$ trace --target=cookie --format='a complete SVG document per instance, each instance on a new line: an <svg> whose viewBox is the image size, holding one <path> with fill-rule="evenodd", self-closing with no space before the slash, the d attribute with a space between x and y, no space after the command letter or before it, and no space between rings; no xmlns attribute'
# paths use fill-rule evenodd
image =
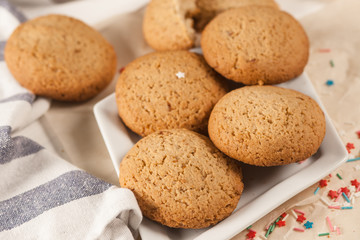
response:
<svg viewBox="0 0 360 240"><path fill-rule="evenodd" d="M156 132L142 139L129 151L120 164L120 175L119 180L121 186L132 190L136 197L143 215L164 225L175 228L203 228L215 224L231 214L236 207L241 195L243 188L241 169L236 161L229 158L217 149L207 137L185 129L175 129Z"/></svg>
<svg viewBox="0 0 360 240"><path fill-rule="evenodd" d="M309 51L309 42L306 34L301 25L290 15L285 12L269 7L250 6L225 11L217 16L207 25L202 33L201 44L204 56L209 65L228 79L248 85L263 84L274 84L287 81L300 75L308 61Z"/></svg>
<svg viewBox="0 0 360 240"><path fill-rule="evenodd" d="M135 60L128 65L119 77L116 87L116 99L119 115L125 124L133 131L141 136L145 136L155 131L164 129L183 128L201 132L207 132L207 124L210 113L214 105L222 96L226 94L226 89L221 81L220 76L208 66L201 55L182 50L177 51L172 51L154 52L143 56Z"/></svg>
<svg viewBox="0 0 360 240"><path fill-rule="evenodd" d="M280 9L277 4L274 0L196 0L196 5L199 9L199 13L196 17L196 28L201 31L211 19L222 12L229 9L247 6L254 5L265 6L272 7L276 9Z"/></svg>
<svg viewBox="0 0 360 240"><path fill-rule="evenodd" d="M214 144L223 152L227 155L242 162L253 165L262 166L274 166L288 164L304 160L316 153L325 135L326 126L324 114L316 102L308 96L293 90L272 86L247 86L230 92L226 95L217 103L212 112L209 121L209 135Z"/></svg>
<svg viewBox="0 0 360 240"><path fill-rule="evenodd" d="M198 11L195 5L195 0L152 0L148 5L146 9L143 21L143 34L145 39L149 46L158 51L169 50L181 50L188 49L194 46L195 38L195 32L193 28L193 21L192 17Z"/></svg>
<svg viewBox="0 0 360 240"><path fill-rule="evenodd" d="M60 15L48 15L31 20L20 25L12 34L8 40L5 49L5 60L9 69L16 80L23 86L37 95L43 96L62 101L84 101L96 95L108 85L112 80L116 70L116 55L112 46L103 38L101 34L84 23L73 18Z"/></svg>

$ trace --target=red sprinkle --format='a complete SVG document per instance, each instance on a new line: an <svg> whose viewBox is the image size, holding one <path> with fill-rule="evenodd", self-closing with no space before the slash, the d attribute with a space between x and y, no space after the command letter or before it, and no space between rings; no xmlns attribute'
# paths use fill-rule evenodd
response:
<svg viewBox="0 0 360 240"><path fill-rule="evenodd" d="M296 222L297 221L301 223L306 220L306 217L303 215L298 215Z"/></svg>
<svg viewBox="0 0 360 240"><path fill-rule="evenodd" d="M283 218L288 214L286 213L285 212L281 214L282 219Z"/></svg>
<svg viewBox="0 0 360 240"><path fill-rule="evenodd" d="M351 185L355 186L357 189L360 185L360 183L356 180L358 179L353 179L355 180L351 180Z"/></svg>
<svg viewBox="0 0 360 240"><path fill-rule="evenodd" d="M327 180L323 179L324 180L320 180L319 185L320 183L320 187L324 187L327 186Z"/></svg>
<svg viewBox="0 0 360 240"><path fill-rule="evenodd" d="M256 231L250 230L249 231L246 236L251 239L254 238L255 238L256 234Z"/></svg>
<svg viewBox="0 0 360 240"><path fill-rule="evenodd" d="M343 192L348 196L349 196L350 190L346 187L342 188L341 187L341 192Z"/></svg>
<svg viewBox="0 0 360 240"><path fill-rule="evenodd" d="M346 148L349 154L350 152L351 154L351 150L354 149L355 149L355 147L353 143L348 143L346 144Z"/></svg>
<svg viewBox="0 0 360 240"><path fill-rule="evenodd" d="M338 197L338 193L335 191L331 190L328 192L328 196L332 199L337 198Z"/></svg>
<svg viewBox="0 0 360 240"><path fill-rule="evenodd" d="M286 222L284 221L280 221L282 220L279 221L276 223L278 226L279 227L285 226L286 224Z"/></svg>
<svg viewBox="0 0 360 240"><path fill-rule="evenodd" d="M359 139L360 139L360 130L355 132L357 133L355 134L357 134Z"/></svg>
<svg viewBox="0 0 360 240"><path fill-rule="evenodd" d="M306 230L298 228L293 228L294 231L304 232Z"/></svg>
<svg viewBox="0 0 360 240"><path fill-rule="evenodd" d="M318 49L318 51L322 53L326 53L331 52L331 49L325 48L323 49Z"/></svg>
<svg viewBox="0 0 360 240"><path fill-rule="evenodd" d="M119 73L122 73L125 69L125 67L121 67L123 68L120 68Z"/></svg>

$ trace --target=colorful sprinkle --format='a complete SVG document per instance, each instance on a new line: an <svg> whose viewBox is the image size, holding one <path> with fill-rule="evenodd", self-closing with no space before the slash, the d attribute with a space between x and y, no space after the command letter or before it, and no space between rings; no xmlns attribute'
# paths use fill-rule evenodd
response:
<svg viewBox="0 0 360 240"><path fill-rule="evenodd" d="M338 235L340 235L341 234L340 229L338 226L336 230Z"/></svg>
<svg viewBox="0 0 360 240"><path fill-rule="evenodd" d="M342 180L342 178L337 172L336 176L341 180Z"/></svg>
<svg viewBox="0 0 360 240"><path fill-rule="evenodd" d="M119 71L119 73L122 73L125 69L125 67L121 67Z"/></svg>
<svg viewBox="0 0 360 240"><path fill-rule="evenodd" d="M329 236L331 234L329 233L319 233L318 236Z"/></svg>
<svg viewBox="0 0 360 240"><path fill-rule="evenodd" d="M327 200L322 196L321 195L320 199L324 204L328 206L329 204Z"/></svg>
<svg viewBox="0 0 360 240"><path fill-rule="evenodd" d="M331 61L329 62L331 67L334 67L334 63L333 60L329 60Z"/></svg>
<svg viewBox="0 0 360 240"><path fill-rule="evenodd" d="M332 80L327 80L326 83L327 86L331 86L334 85L334 81Z"/></svg>
<svg viewBox="0 0 360 240"><path fill-rule="evenodd" d="M286 222L284 221L280 221L282 220L279 221L275 224L279 227L282 227L286 225Z"/></svg>
<svg viewBox="0 0 360 240"><path fill-rule="evenodd" d="M305 215L305 213L297 209L294 209L295 212L300 214Z"/></svg>
<svg viewBox="0 0 360 240"><path fill-rule="evenodd" d="M293 228L294 231L304 232L306 230L298 228Z"/></svg>
<svg viewBox="0 0 360 240"><path fill-rule="evenodd" d="M340 188L341 192L345 193L348 197L350 192L350 190L346 187L342 187L344 188Z"/></svg>
<svg viewBox="0 0 360 240"><path fill-rule="evenodd" d="M321 179L319 183L321 188L325 187L326 185L327 187L327 180L323 179L322 180Z"/></svg>
<svg viewBox="0 0 360 240"><path fill-rule="evenodd" d="M354 209L353 208L352 206L344 206L346 207L341 207L342 210L350 209Z"/></svg>
<svg viewBox="0 0 360 240"><path fill-rule="evenodd" d="M358 131L356 131L356 133L359 139L360 139L360 130Z"/></svg>
<svg viewBox="0 0 360 240"><path fill-rule="evenodd" d="M334 230L334 228L331 222L329 217L327 215L326 220L329 226L331 232L335 231Z"/></svg>
<svg viewBox="0 0 360 240"><path fill-rule="evenodd" d="M246 228L248 230L250 230L252 226L252 225L251 225Z"/></svg>
<svg viewBox="0 0 360 240"><path fill-rule="evenodd" d="M348 158L347 162L351 162L360 160L360 157L357 158L349 159Z"/></svg>
<svg viewBox="0 0 360 240"><path fill-rule="evenodd" d="M318 49L318 52L323 53L327 53L331 52L331 49L327 48L322 48L324 49Z"/></svg>
<svg viewBox="0 0 360 240"><path fill-rule="evenodd" d="M350 152L351 154L351 150L354 149L355 149L355 147L353 143L348 143L346 144L346 148L349 154Z"/></svg>
<svg viewBox="0 0 360 240"><path fill-rule="evenodd" d="M303 215L298 215L296 221L301 222L299 223L304 223L302 222L306 220L306 217Z"/></svg>
<svg viewBox="0 0 360 240"><path fill-rule="evenodd" d="M180 72L180 71L175 74L176 75L178 79L185 78L185 73L184 72Z"/></svg>
<svg viewBox="0 0 360 240"><path fill-rule="evenodd" d="M251 239L252 237L253 239L256 235L256 232L252 230L249 230L249 231L246 236Z"/></svg>
<svg viewBox="0 0 360 240"><path fill-rule="evenodd" d="M342 193L342 194L345 199L349 204L350 202L350 201L347 195L343 192Z"/></svg>
<svg viewBox="0 0 360 240"><path fill-rule="evenodd" d="M317 187L315 191L314 190L314 195L316 195L320 189L320 187Z"/></svg>
<svg viewBox="0 0 360 240"><path fill-rule="evenodd" d="M337 198L338 197L338 193L337 192L333 190L329 190L328 195L331 199Z"/></svg>
<svg viewBox="0 0 360 240"><path fill-rule="evenodd" d="M272 224L272 226L271 224L267 231L265 235L265 237L268 237L271 232L272 232L275 225L276 224Z"/></svg>
<svg viewBox="0 0 360 240"><path fill-rule="evenodd" d="M307 221L304 225L306 229L311 229L313 224L313 222Z"/></svg>
<svg viewBox="0 0 360 240"><path fill-rule="evenodd" d="M360 183L356 180L358 179L353 179L355 180L351 180L351 185L354 186L356 187L354 188L358 188L360 185Z"/></svg>
<svg viewBox="0 0 360 240"><path fill-rule="evenodd" d="M338 195L336 199L335 198L335 202L338 202L340 198L342 195L338 193ZM341 194L341 191L340 192Z"/></svg>
<svg viewBox="0 0 360 240"><path fill-rule="evenodd" d="M341 209L341 207L339 206L328 206L329 209Z"/></svg>

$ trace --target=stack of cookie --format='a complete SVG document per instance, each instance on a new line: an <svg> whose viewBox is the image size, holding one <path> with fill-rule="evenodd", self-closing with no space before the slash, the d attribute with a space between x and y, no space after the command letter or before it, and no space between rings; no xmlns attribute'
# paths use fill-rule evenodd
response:
<svg viewBox="0 0 360 240"><path fill-rule="evenodd" d="M323 112L314 100L299 92L271 85L291 80L301 74L308 60L309 44L305 31L293 17L280 10L274 0L214 0L210 1L194 0L152 0L146 10L143 26L144 36L149 45L157 51L141 57L130 63L119 77L116 88L116 98L119 115L125 124L136 133L144 137L125 156L120 165L120 185L133 191L145 216L167 226L178 228L203 228L217 223L229 215L235 208L243 190L242 174L238 162L260 166L277 166L305 160L317 151L325 135L325 120ZM203 56L186 50L196 45L196 39L199 35ZM228 80L246 85L230 92Z"/></svg>
<svg viewBox="0 0 360 240"><path fill-rule="evenodd" d="M260 166L275 166L293 163L306 159L317 151L325 135L325 118L319 106L313 99L296 91L273 86L267 86L291 80L301 74L308 60L309 44L306 34L300 24L290 15L280 10L274 0L152 0L148 6L144 18L143 30L145 39L156 51L141 57L128 64L118 79L116 87L116 99L119 115L128 128L144 137L127 154L120 164L120 185L133 191L145 216L167 226L178 228L204 228L215 224L231 214L236 207L243 190L243 183L240 162ZM12 74L24 86L36 94L63 101L84 101L96 95L109 84L115 74L116 56L112 47L98 32L76 19L58 15L50 15L32 20L19 26L8 40L5 50L5 59ZM200 36L203 56L189 51L196 43ZM230 92L229 81L247 85Z"/></svg>

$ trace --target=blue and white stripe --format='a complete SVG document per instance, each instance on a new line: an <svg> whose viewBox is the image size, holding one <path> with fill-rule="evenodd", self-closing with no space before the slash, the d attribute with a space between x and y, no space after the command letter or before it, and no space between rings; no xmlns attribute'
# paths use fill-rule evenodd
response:
<svg viewBox="0 0 360 240"><path fill-rule="evenodd" d="M11 127L7 126L0 126L0 165L11 161L11 160L19 158L33 154L43 149L43 147L31 140L25 137L21 136L16 137L12 138L10 137L10 133Z"/></svg>
<svg viewBox="0 0 360 240"><path fill-rule="evenodd" d="M24 14L18 10L17 9L17 8L10 4L8 1L4 0L0 0L0 7L2 7L4 8L16 18L21 23L26 22L24 21L28 21L27 20Z"/></svg>
<svg viewBox="0 0 360 240"><path fill-rule="evenodd" d="M108 189L111 185L100 180L80 170L75 170L66 173L52 180L21 194L15 196L7 200L0 202L0 231L9 230L22 224L36 217L44 212L78 199L101 193Z"/></svg>

